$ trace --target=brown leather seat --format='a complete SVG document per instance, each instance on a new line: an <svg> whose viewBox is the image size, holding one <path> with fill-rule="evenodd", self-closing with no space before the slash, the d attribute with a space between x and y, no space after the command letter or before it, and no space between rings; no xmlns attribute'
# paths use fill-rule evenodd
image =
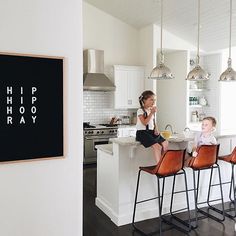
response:
<svg viewBox="0 0 236 236"><path fill-rule="evenodd" d="M189 168L190 167L193 169L197 169L208 168L217 163L217 159L219 150L219 144L215 145L203 145L198 147L196 151L198 154L197 156L192 158L189 164Z"/></svg>
<svg viewBox="0 0 236 236"><path fill-rule="evenodd" d="M185 150L167 150L162 156L160 162L156 165L154 166L140 167L140 170L147 172L154 175L166 176L174 174L181 170L183 167L184 162Z"/></svg>
<svg viewBox="0 0 236 236"><path fill-rule="evenodd" d="M228 162L235 164L236 164L236 146L230 155L229 155L218 157L218 159Z"/></svg>

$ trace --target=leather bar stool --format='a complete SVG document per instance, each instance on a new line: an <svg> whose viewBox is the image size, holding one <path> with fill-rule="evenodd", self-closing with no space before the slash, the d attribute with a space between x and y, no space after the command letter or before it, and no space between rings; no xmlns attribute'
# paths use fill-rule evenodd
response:
<svg viewBox="0 0 236 236"><path fill-rule="evenodd" d="M218 222L221 222L225 220L224 202L223 197L222 183L219 165L218 166L217 160L219 149L219 144L217 145L203 145L197 148L197 150L196 150L198 154L197 156L192 158L190 162L188 167L192 168L193 172L194 195L195 203L195 210L196 208L195 215L195 222L197 228L198 222L198 218L197 213L199 212L203 215L209 217ZM209 183L208 187L207 200L202 202L198 202L199 187L200 173L206 170L210 170L210 174ZM220 188L220 193L221 197L218 199L214 199L210 200L210 194L211 188L214 186L219 186ZM213 202L217 202L215 201L221 201L222 213L221 218L217 217L209 212L210 209L214 211L219 213L220 210L209 203ZM218 184L212 184L212 177L214 168L218 170L218 174L219 182ZM208 207L207 208L207 212L202 209L199 208L199 205L207 203ZM197 182L196 179L196 172L198 173L197 178Z"/></svg>
<svg viewBox="0 0 236 236"><path fill-rule="evenodd" d="M136 208L137 204L139 204L156 199L158 199L159 221L159 232L161 236L162 232L162 221L166 223L171 224L177 229L186 233L190 231L191 229L190 215L189 206L188 192L187 185L187 180L185 170L183 169L185 153L185 150L167 150L162 156L160 161L157 166L139 167L139 168L135 198L133 215L132 224L135 230L139 231L143 234L147 234L141 229L136 225L135 220ZM165 183L165 179L170 177L174 177L174 180L177 175L184 175L185 190L187 207L181 210L188 210L188 225L183 221L181 227L177 224L176 224L171 221L167 220L165 216L169 216L170 213L163 215L162 210L164 195ZM151 174L157 178L157 190L158 196L152 198L146 199L140 200L142 201L137 201L138 196L140 176L141 172L145 172L147 174ZM162 187L160 191L160 181L162 178ZM173 196L172 194L171 203L171 208L173 201ZM173 185L172 189L174 189L175 183L173 180ZM186 225L189 227L186 229ZM156 232L152 232L152 234Z"/></svg>
<svg viewBox="0 0 236 236"><path fill-rule="evenodd" d="M225 213L226 216L230 218L235 218L236 216L236 190L235 181L234 168L236 164L236 146L230 155L223 156L218 158L218 159L226 162L230 164L231 164L231 168L232 168L231 172L230 187L229 194L229 198L233 204L233 208L225 209L226 212L230 212L234 213L232 214ZM233 192L233 196L232 198L232 194ZM223 213L221 212L220 212L221 214Z"/></svg>

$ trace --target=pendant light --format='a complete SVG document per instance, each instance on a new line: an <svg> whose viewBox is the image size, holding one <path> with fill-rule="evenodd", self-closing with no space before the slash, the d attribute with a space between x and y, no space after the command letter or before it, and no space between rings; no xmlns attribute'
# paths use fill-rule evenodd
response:
<svg viewBox="0 0 236 236"><path fill-rule="evenodd" d="M231 65L232 65L231 52L231 39L232 23L232 0L230 0L230 29L229 46L229 54L228 63L228 67L221 75L219 81L236 81L236 73L233 69Z"/></svg>
<svg viewBox="0 0 236 236"><path fill-rule="evenodd" d="M197 46L197 51L196 64L195 68L191 70L188 74L186 79L188 80L195 81L201 81L208 80L209 78L209 74L204 70L203 70L199 64L200 57L199 55L199 51L200 27L200 0L198 0L198 29Z"/></svg>
<svg viewBox="0 0 236 236"><path fill-rule="evenodd" d="M173 74L172 74L170 69L166 66L165 67L164 60L164 56L162 48L162 44L163 26L163 0L161 0L161 34L160 41L161 43L160 48L160 52L159 59L160 63L154 68L153 69L150 75L149 79L172 79L174 78Z"/></svg>

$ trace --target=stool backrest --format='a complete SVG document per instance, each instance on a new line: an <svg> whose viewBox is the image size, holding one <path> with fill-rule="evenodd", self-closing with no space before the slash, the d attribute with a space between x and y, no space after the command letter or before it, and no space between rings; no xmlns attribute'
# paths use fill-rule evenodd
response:
<svg viewBox="0 0 236 236"><path fill-rule="evenodd" d="M200 168L206 168L212 166L212 165L217 163L217 159L219 150L219 144L215 145L203 145L197 148L197 151L198 155L192 159L190 166L193 168L199 169Z"/></svg>
<svg viewBox="0 0 236 236"><path fill-rule="evenodd" d="M231 162L235 164L236 164L236 147L235 147L230 156L231 156Z"/></svg>
<svg viewBox="0 0 236 236"><path fill-rule="evenodd" d="M176 173L182 169L183 167L185 154L185 150L167 150L163 155L158 165L157 172L156 174L164 176L171 175Z"/></svg>

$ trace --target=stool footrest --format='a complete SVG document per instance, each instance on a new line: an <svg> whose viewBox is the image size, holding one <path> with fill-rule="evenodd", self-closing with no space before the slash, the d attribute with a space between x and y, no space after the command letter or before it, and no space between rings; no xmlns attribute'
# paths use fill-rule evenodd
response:
<svg viewBox="0 0 236 236"><path fill-rule="evenodd" d="M172 214L177 213L184 210L188 210L187 206L186 208L179 209L174 211L170 212Z"/></svg>
<svg viewBox="0 0 236 236"><path fill-rule="evenodd" d="M217 184L212 184L210 185L211 187L218 186L221 184L219 183ZM222 185L226 184L230 184L232 182L230 181L228 182L223 182Z"/></svg>
<svg viewBox="0 0 236 236"><path fill-rule="evenodd" d="M211 202L220 201L223 199L214 199L212 200L201 202L196 203L198 204L198 205L207 203Z"/></svg>
<svg viewBox="0 0 236 236"><path fill-rule="evenodd" d="M234 215L233 215L226 213L235 210L233 208L225 209L223 213L223 211L211 206L210 205L210 209L218 213L223 215L224 213L226 217L227 215L228 218L235 219L236 215L236 214Z"/></svg>
<svg viewBox="0 0 236 236"><path fill-rule="evenodd" d="M173 225L174 228L178 229L178 230L183 232L186 233L190 232L191 230L197 228L195 227L191 225L190 225L183 220L182 220L179 218L175 216L171 216L171 219L167 219L166 217L162 217L163 221L168 224ZM181 223L184 227L181 227L175 223L174 223L172 219L173 219ZM187 228L184 228L185 227Z"/></svg>
<svg viewBox="0 0 236 236"><path fill-rule="evenodd" d="M220 222L224 221L224 217L221 219L212 215L212 214L206 212L198 208L197 211L206 216L218 222Z"/></svg>
<svg viewBox="0 0 236 236"><path fill-rule="evenodd" d="M140 201L136 202L136 204L138 204L149 201L154 200L159 198L159 197L155 197L153 198L147 199ZM160 197L160 198L161 198L162 197Z"/></svg>

